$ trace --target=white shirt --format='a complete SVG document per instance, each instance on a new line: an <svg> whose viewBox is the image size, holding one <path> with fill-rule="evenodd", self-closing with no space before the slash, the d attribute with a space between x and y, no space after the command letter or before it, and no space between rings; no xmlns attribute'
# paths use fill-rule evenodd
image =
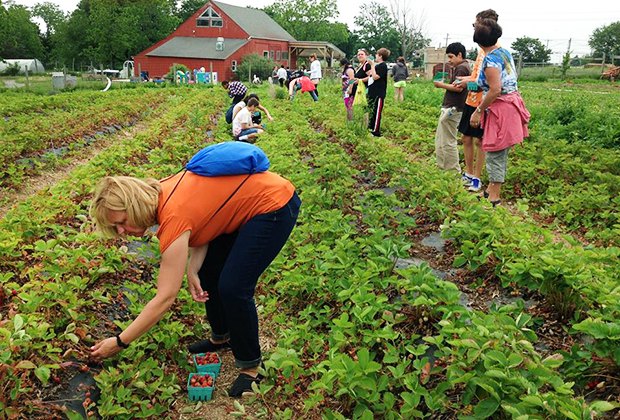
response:
<svg viewBox="0 0 620 420"><path fill-rule="evenodd" d="M277 71L277 75L278 79L286 79L287 77L287 73L286 69L281 67Z"/></svg>
<svg viewBox="0 0 620 420"><path fill-rule="evenodd" d="M320 79L322 78L321 65L319 60L317 59L316 59L311 62L310 69L310 78L311 80Z"/></svg>
<svg viewBox="0 0 620 420"><path fill-rule="evenodd" d="M246 123L247 127L252 126L252 116L250 112L247 107L243 107L237 114L234 118L232 124L232 130L235 137L239 135L243 129L242 124Z"/></svg>

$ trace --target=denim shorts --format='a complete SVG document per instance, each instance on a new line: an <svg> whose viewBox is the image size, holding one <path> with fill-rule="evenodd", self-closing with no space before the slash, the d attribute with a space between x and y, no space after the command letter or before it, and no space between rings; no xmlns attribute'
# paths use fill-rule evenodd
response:
<svg viewBox="0 0 620 420"><path fill-rule="evenodd" d="M510 147L502 150L493 152L486 152L486 167L488 175L489 182L499 183L503 183L505 180L507 169L507 160Z"/></svg>

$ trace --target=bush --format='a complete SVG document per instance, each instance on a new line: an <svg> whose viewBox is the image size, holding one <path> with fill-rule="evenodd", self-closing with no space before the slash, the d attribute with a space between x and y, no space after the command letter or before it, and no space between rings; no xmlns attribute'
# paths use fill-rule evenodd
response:
<svg viewBox="0 0 620 420"><path fill-rule="evenodd" d="M250 54L243 57L241 63L238 68L237 73L241 81L246 81L251 82L252 79L248 80L248 74L252 78L255 74L262 80L267 80L272 75L272 71L276 64L273 60L254 54Z"/></svg>
<svg viewBox="0 0 620 420"><path fill-rule="evenodd" d="M11 64L1 72L0 73L1 76L17 76L20 72L21 71L20 66L16 63L12 64Z"/></svg>
<svg viewBox="0 0 620 420"><path fill-rule="evenodd" d="M188 67L182 64L174 63L170 68L168 73L166 74L165 79L170 80L175 80L175 72L180 70L184 72L190 71Z"/></svg>
<svg viewBox="0 0 620 420"><path fill-rule="evenodd" d="M275 99L288 99L288 92L286 89L282 88L277 88L275 91Z"/></svg>

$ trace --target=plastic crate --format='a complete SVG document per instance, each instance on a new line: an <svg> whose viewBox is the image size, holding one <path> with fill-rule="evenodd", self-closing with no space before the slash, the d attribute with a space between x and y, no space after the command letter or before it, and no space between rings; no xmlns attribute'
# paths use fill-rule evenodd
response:
<svg viewBox="0 0 620 420"><path fill-rule="evenodd" d="M222 362L221 358L217 353L213 353L217 355L219 362L217 363L201 365L198 364L196 358L199 356L204 356L208 353L201 353L193 355L194 364L198 373L211 373L215 380L220 373Z"/></svg>
<svg viewBox="0 0 620 420"><path fill-rule="evenodd" d="M213 377L213 386L209 387L194 387L190 384L192 376L198 375L202 376L206 374L198 373L190 373L188 377L187 386L189 399L193 401L207 401L211 400L214 388L215 382L215 377L210 374L206 375Z"/></svg>

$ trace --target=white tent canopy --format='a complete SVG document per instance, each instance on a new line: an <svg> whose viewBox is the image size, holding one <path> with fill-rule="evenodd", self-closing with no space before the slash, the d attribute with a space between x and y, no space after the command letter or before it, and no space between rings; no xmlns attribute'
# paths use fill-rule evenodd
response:
<svg viewBox="0 0 620 420"><path fill-rule="evenodd" d="M25 73L27 66L29 74L38 73L44 73L45 69L43 65L39 60L35 58L36 59L8 59L0 60L0 71L4 71L8 67L17 64L20 68L20 73Z"/></svg>

